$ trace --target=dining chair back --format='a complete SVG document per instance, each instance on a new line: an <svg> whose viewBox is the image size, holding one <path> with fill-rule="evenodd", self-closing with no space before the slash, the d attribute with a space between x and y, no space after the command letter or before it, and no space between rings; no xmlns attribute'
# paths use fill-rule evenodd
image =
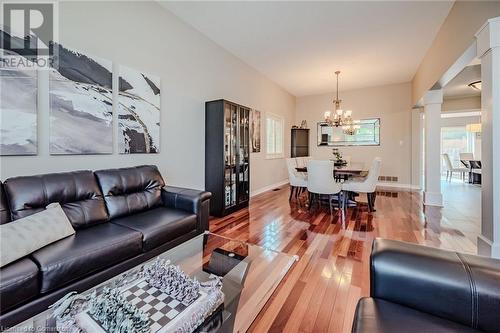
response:
<svg viewBox="0 0 500 333"><path fill-rule="evenodd" d="M336 181L334 177L334 162L327 160L310 160L307 165L308 175L307 187L310 197L309 206L311 210L314 196L319 199L321 195L328 195L329 199L330 214L333 215L333 201L336 199L341 212L342 221L344 218L344 205L342 193L342 184Z"/></svg>
<svg viewBox="0 0 500 333"><path fill-rule="evenodd" d="M362 181L355 180L343 182L342 189L347 192L366 193L368 198L368 205L370 211L375 211L374 206L376 194L376 188L381 169L381 165L382 161L380 157L376 157L373 161L369 170L367 177Z"/></svg>
<svg viewBox="0 0 500 333"><path fill-rule="evenodd" d="M442 156L445 163L446 170L449 171L453 169L453 166L451 160L448 153L443 153Z"/></svg>
<svg viewBox="0 0 500 333"><path fill-rule="evenodd" d="M304 191L307 186L307 175L303 173L299 173L296 169L298 167L297 162L297 158L287 158L286 161L287 168L289 179L290 189L290 193L289 200L291 200L295 191L295 197L298 198L300 194Z"/></svg>
<svg viewBox="0 0 500 333"><path fill-rule="evenodd" d="M369 170L368 176L367 176L365 181L367 192L375 192L377 183L380 175L382 161L381 158L377 157L372 161L372 164Z"/></svg>
<svg viewBox="0 0 500 333"><path fill-rule="evenodd" d="M307 165L308 175L308 183L307 187L309 192L317 194L336 194L340 192L342 188L341 184L335 181L333 176L334 168L334 162L325 160L310 160Z"/></svg>
<svg viewBox="0 0 500 333"><path fill-rule="evenodd" d="M307 182L306 177L302 176L301 173L297 172L296 168L298 167L296 158L287 158L286 161L289 180L291 186L303 187L307 187Z"/></svg>
<svg viewBox="0 0 500 333"><path fill-rule="evenodd" d="M296 159L297 163L297 167L306 168L309 161L312 160L312 157L308 156L303 156L305 157L297 157Z"/></svg>
<svg viewBox="0 0 500 333"><path fill-rule="evenodd" d="M470 153L460 153L460 158L461 162L465 167L454 167L451 161L451 159L447 153L443 153L442 156L445 163L446 171L446 178L449 182L453 178L453 174L456 172L460 174L463 181L464 180L465 182L465 176L468 171L469 164L473 158L472 154ZM463 156L466 159L462 159Z"/></svg>

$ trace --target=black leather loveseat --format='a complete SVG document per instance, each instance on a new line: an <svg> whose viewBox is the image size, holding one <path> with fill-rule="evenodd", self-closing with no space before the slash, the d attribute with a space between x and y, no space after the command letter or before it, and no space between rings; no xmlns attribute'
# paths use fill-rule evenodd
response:
<svg viewBox="0 0 500 333"><path fill-rule="evenodd" d="M3 330L40 312L70 291L83 291L203 232L208 229L209 205L210 193L201 191L165 186L163 178L155 166L137 166L139 167L94 171L83 171L10 178L0 185L0 211L1 223L15 223L15 220L43 210L49 203L59 202L75 230L75 234L44 247L26 257L0 268L0 326Z"/></svg>
<svg viewBox="0 0 500 333"><path fill-rule="evenodd" d="M469 332L500 332L500 260L441 250L423 246L382 239L376 239L373 245L371 259L371 297L361 299L357 306L352 332L357 333L430 332L434 333Z"/></svg>

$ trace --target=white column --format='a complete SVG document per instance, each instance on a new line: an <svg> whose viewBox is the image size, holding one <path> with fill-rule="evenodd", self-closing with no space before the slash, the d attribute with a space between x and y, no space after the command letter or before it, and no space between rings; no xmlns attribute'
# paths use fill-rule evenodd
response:
<svg viewBox="0 0 500 333"><path fill-rule="evenodd" d="M412 151L412 156L411 185L415 188L422 189L422 185L423 155L423 129L422 108L413 108L412 111L411 121L412 123L412 143L411 147Z"/></svg>
<svg viewBox="0 0 500 333"><path fill-rule="evenodd" d="M482 87L481 91L482 125L482 196L481 200L482 208L481 234L478 240L478 250L479 254L500 258L500 18L489 19L476 35L477 41L477 55L481 61L481 71Z"/></svg>
<svg viewBox="0 0 500 333"><path fill-rule="evenodd" d="M425 182L424 205L429 206L437 206L442 207L441 178L441 173L440 169L441 165L441 108L443 100L443 95L442 90L429 90L424 96L423 100L424 104L425 122L425 172Z"/></svg>

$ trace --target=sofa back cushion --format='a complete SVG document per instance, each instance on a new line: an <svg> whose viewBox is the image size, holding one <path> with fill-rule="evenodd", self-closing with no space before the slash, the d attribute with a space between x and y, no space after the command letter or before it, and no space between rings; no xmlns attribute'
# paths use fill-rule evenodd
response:
<svg viewBox="0 0 500 333"><path fill-rule="evenodd" d="M4 189L3 185L4 184L0 182L0 224L3 224L11 221L10 212L8 206Z"/></svg>
<svg viewBox="0 0 500 333"><path fill-rule="evenodd" d="M97 178L104 196L110 218L115 218L150 209L161 205L161 190L164 185L164 181L156 166L149 165L117 169L100 170L95 172Z"/></svg>
<svg viewBox="0 0 500 333"><path fill-rule="evenodd" d="M14 220L31 215L45 209L50 203L57 202L61 205L72 225L76 229L86 227L107 221L108 217L103 197L94 175L91 171L74 171L76 172L58 173L41 175L16 177L5 180L4 186L8 200L12 219Z"/></svg>

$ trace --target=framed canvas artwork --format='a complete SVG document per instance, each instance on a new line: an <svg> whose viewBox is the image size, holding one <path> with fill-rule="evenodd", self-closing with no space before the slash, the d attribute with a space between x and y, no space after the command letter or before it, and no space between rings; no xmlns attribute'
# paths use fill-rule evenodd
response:
<svg viewBox="0 0 500 333"><path fill-rule="evenodd" d="M160 148L160 78L151 74L147 74L125 66L120 66L119 88L118 103L117 107L118 113L118 138L119 152L123 154L144 153L158 153Z"/></svg>
<svg viewBox="0 0 500 333"><path fill-rule="evenodd" d="M252 152L256 153L261 151L261 112L257 110L252 109L250 113L250 132L251 148L251 152Z"/></svg>
<svg viewBox="0 0 500 333"><path fill-rule="evenodd" d="M50 126L50 154L54 155L77 154L111 154L113 150L112 129L112 108L113 104L112 91L112 62L107 60L85 54L58 44L53 45L58 48L58 68L51 68L49 74Z"/></svg>

